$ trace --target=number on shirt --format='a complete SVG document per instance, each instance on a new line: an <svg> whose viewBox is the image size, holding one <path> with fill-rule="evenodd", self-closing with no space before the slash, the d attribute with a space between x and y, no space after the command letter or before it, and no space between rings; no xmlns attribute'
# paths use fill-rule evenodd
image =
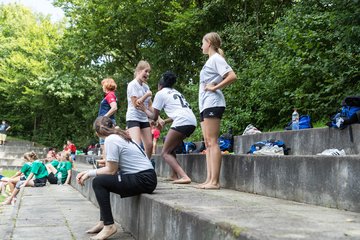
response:
<svg viewBox="0 0 360 240"><path fill-rule="evenodd" d="M178 94L174 94L173 97L175 100L178 99L179 99L180 102L182 107L185 108L190 108L189 104L187 102L183 96Z"/></svg>

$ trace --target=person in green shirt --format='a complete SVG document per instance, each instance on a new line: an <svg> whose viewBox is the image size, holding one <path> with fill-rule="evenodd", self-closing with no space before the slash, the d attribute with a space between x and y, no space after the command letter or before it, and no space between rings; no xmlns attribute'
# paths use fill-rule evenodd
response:
<svg viewBox="0 0 360 240"><path fill-rule="evenodd" d="M26 179L29 175L31 171L31 166L32 164L25 154L24 154L23 158L25 162L19 171L18 171L11 177L9 179L7 183L8 187L9 186L11 194L13 192L16 184L20 181L25 181Z"/></svg>
<svg viewBox="0 0 360 240"><path fill-rule="evenodd" d="M59 157L60 162L55 166L56 165L52 163L55 161L53 161L49 164L46 165L47 170L49 175L48 176L48 180L50 184L57 184L58 180L59 174L61 174L61 183L66 185L70 183L71 176L72 162L70 153L64 151L60 153L60 159Z"/></svg>
<svg viewBox="0 0 360 240"><path fill-rule="evenodd" d="M19 181L16 185L14 191L13 191L11 196L6 199L2 204L4 205L8 205L15 202L16 201L16 197L19 192L21 187L29 186L34 187L42 187L46 185L48 174L47 170L44 164L41 160L35 160L38 158L36 153L32 151L25 154L24 157L26 159L30 162L32 162L30 174L28 176L25 181Z"/></svg>

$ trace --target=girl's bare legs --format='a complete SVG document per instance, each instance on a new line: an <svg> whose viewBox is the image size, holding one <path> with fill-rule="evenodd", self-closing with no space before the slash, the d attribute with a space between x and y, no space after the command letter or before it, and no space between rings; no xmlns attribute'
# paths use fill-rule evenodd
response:
<svg viewBox="0 0 360 240"><path fill-rule="evenodd" d="M147 128L145 128L141 129L141 139L144 146L145 152L149 159L151 159L153 148L152 136L151 132L151 128L149 127Z"/></svg>
<svg viewBox="0 0 360 240"><path fill-rule="evenodd" d="M152 154L155 154L156 152L157 139L155 138L153 138L153 147Z"/></svg>
<svg viewBox="0 0 360 240"><path fill-rule="evenodd" d="M218 138L220 131L220 118L205 118L203 124L205 131L204 139L206 148L207 163L207 167L209 168L207 172L209 175L206 183L201 186L201 188L206 189L219 189L220 187L219 178L220 174L221 162L222 157L221 156L221 152L218 143Z"/></svg>
<svg viewBox="0 0 360 240"><path fill-rule="evenodd" d="M203 121L200 123L204 140L204 142L206 149L206 170L207 168L206 178L205 182L202 183L197 185L196 187L198 188L202 188L202 187L210 182L211 174L210 170L211 168L211 164L210 157L209 153L210 153L208 149L207 142L205 139L206 137L206 130L207 128L205 124L205 121Z"/></svg>
<svg viewBox="0 0 360 240"><path fill-rule="evenodd" d="M47 170L49 174L51 173L56 174L57 172L57 171L54 166L50 164L47 164L45 165Z"/></svg>
<svg viewBox="0 0 360 240"><path fill-rule="evenodd" d="M161 155L164 160L168 163L173 171L172 174L171 178L174 177L180 177L172 183L179 184L186 184L191 183L191 180L182 168L176 159L176 158L173 153L173 152L177 146L179 146L183 139L184 139L184 135L181 133L172 129L170 129L166 136L164 146L163 146Z"/></svg>
<svg viewBox="0 0 360 240"><path fill-rule="evenodd" d="M152 153L152 136L151 132L150 127L141 129L138 127L132 127L127 130L129 134L133 141L140 145L141 145L142 142L147 156L150 160Z"/></svg>
<svg viewBox="0 0 360 240"><path fill-rule="evenodd" d="M15 188L11 195L12 196L10 196L1 204L3 205L7 205L11 204L12 200L15 199L20 190L21 189ZM29 186L33 187L34 186L34 182L31 178L28 183L27 186Z"/></svg>

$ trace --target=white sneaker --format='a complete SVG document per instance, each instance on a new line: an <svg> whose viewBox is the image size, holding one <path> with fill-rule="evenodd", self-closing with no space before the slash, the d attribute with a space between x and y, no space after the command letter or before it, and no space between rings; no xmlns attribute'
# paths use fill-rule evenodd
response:
<svg viewBox="0 0 360 240"><path fill-rule="evenodd" d="M343 150L333 149L327 149L322 152L317 154L318 155L334 156L345 156L346 154L344 150L342 149Z"/></svg>
<svg viewBox="0 0 360 240"><path fill-rule="evenodd" d="M260 149L261 150L255 151L252 153L255 155L284 155L284 153L283 148L276 145L274 146L265 146Z"/></svg>

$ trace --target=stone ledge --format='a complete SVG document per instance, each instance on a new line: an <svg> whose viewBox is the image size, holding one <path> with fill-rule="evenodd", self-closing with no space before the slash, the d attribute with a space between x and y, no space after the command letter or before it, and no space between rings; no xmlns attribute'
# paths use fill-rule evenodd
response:
<svg viewBox="0 0 360 240"><path fill-rule="evenodd" d="M252 144L256 142L271 139L281 140L285 142L286 146L291 148L290 155L315 155L326 149L335 148L345 150L346 154L360 154L360 124L354 124L342 130L327 127L325 128L303 129L305 130L291 131L265 132L260 134L240 136L234 136L234 152L237 154L246 154L249 150Z"/></svg>
<svg viewBox="0 0 360 240"><path fill-rule="evenodd" d="M237 239L247 240L278 239L308 239L327 240L344 238L355 239L360 237L360 215L357 213L309 205L300 203L224 189L218 191L194 189L192 185L178 186L160 180L158 186L153 194L144 194L134 197L122 199L117 195L111 193L111 198L114 218L138 240L159 239L195 240L222 239L230 240ZM72 181L72 185L91 201L96 203L90 181L86 182L85 187L81 187Z"/></svg>
<svg viewBox="0 0 360 240"><path fill-rule="evenodd" d="M356 155L352 156L343 156L339 157L329 156L265 156L243 155L223 155L222 166L220 176L220 181L223 188L258 194L266 196L279 198L328 207L360 212L360 190L359 186L360 178L360 157ZM189 154L187 155L177 155L177 160L194 182L203 182L206 177L206 168L205 155L201 154ZM156 171L159 177L167 177L170 172L169 166L158 156L154 156L156 163Z"/></svg>

